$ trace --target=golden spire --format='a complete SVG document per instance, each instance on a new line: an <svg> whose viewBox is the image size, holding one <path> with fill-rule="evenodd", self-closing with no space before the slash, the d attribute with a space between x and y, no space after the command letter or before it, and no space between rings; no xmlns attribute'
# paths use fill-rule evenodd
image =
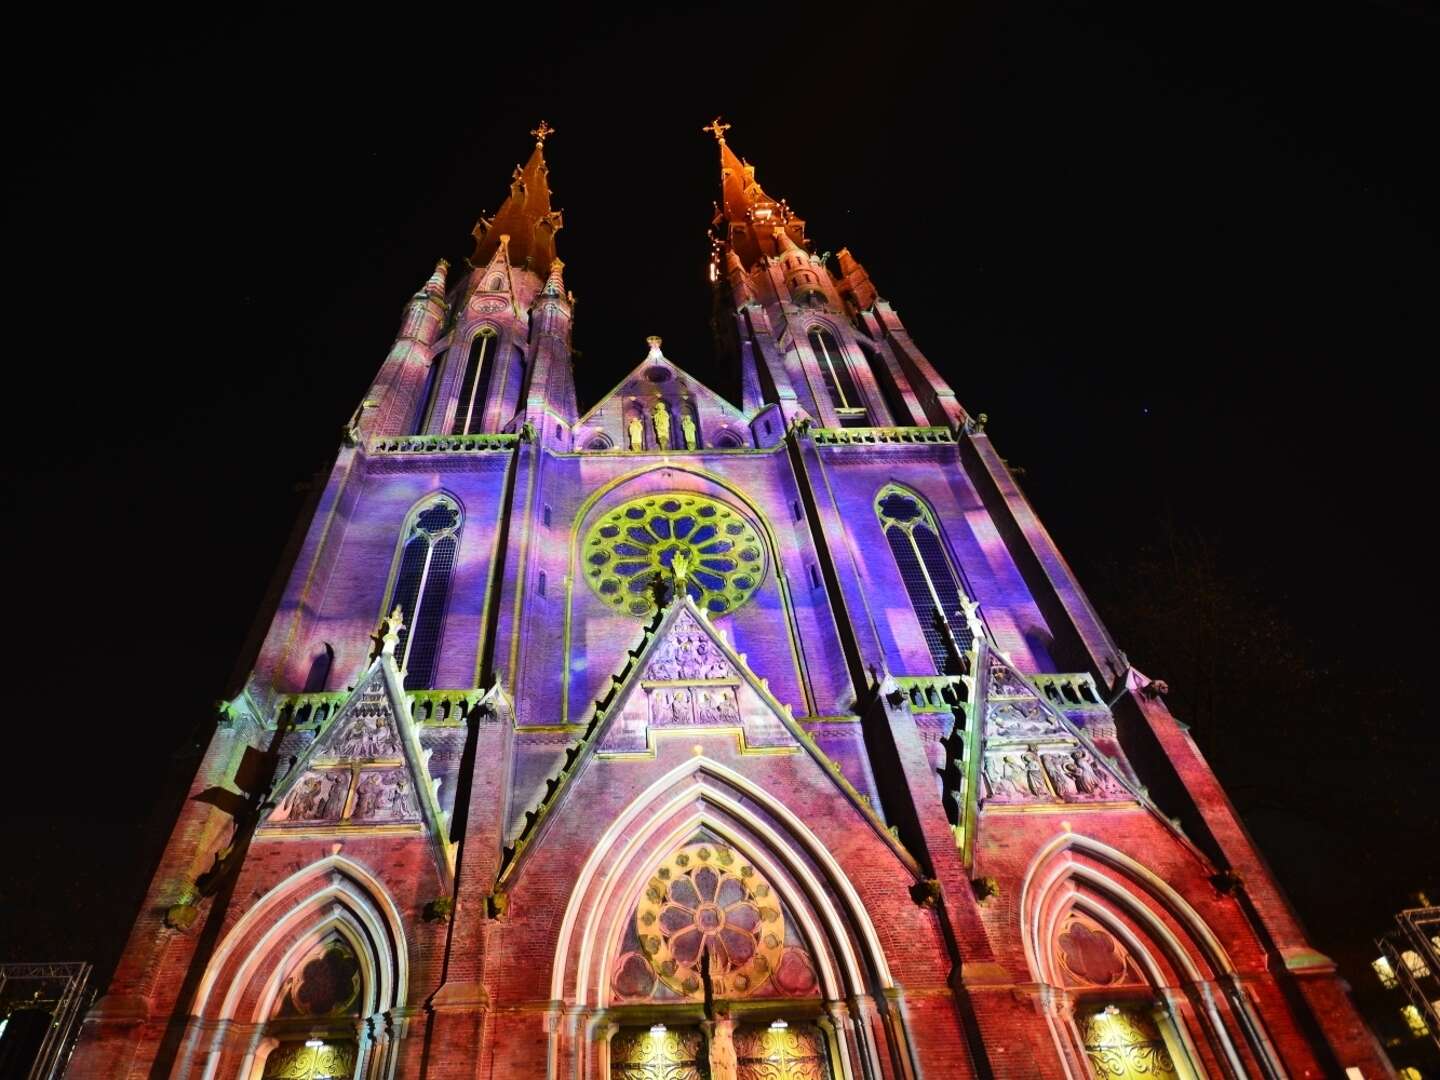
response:
<svg viewBox="0 0 1440 1080"><path fill-rule="evenodd" d="M537 145L543 147L545 139L557 131L546 122L543 118L536 129L533 129L529 132L537 139Z"/></svg>

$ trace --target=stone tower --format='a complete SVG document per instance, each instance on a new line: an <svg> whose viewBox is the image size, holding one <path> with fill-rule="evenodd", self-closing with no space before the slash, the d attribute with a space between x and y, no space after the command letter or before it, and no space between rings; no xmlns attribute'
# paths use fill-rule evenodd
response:
<svg viewBox="0 0 1440 1080"><path fill-rule="evenodd" d="M738 403L698 381L654 339L614 391L581 412L570 367L574 300L564 286L542 124L499 212L474 226L475 248L462 274L441 263L404 309L398 338L349 424L244 690L226 706L108 992L88 1017L70 1075L83 1078L532 1077L890 1080L925 1077L1287 1077L1389 1074L1328 960L1313 950L1209 768L1152 683L1127 663L995 450L850 251L817 257L798 214L766 192L714 122L721 178L709 263L720 335L738 368Z"/></svg>

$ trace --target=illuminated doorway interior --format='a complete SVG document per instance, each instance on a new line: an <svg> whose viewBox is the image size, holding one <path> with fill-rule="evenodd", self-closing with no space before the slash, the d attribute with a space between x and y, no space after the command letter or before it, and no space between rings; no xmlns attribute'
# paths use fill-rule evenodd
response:
<svg viewBox="0 0 1440 1080"><path fill-rule="evenodd" d="M1159 1021L1155 1020L1153 1007L1146 1003L1096 1005L1080 1012L1077 1017L1085 1048L1094 1076L1100 1080L1177 1080L1181 1077Z"/></svg>

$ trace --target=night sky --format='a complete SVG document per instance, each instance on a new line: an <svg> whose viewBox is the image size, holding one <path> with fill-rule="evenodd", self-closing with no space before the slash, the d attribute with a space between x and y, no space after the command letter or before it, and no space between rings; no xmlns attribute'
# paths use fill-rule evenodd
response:
<svg viewBox="0 0 1440 1080"><path fill-rule="evenodd" d="M745 7L650 18L568 14L543 4L512 22L463 25L441 9L395 11L381 29L56 23L7 42L9 342L5 479L10 690L0 881L0 959L88 959L109 972L220 698L234 691L236 662L312 474L329 466L342 428L388 351L404 304L441 256L462 261L476 215L496 208L541 116L558 129L547 148L575 314L576 376L586 406L643 357L649 333L692 374L729 386L710 341L705 232L719 185L714 141L699 129L718 112L766 190L805 217L817 252L849 246L970 411L990 414L989 432L1138 668L1167 681L1321 949L1342 959L1355 982L1391 912L1440 876L1433 679L1433 367L1439 355L1435 141L1440 22L1401 2L1310 5L1284 16L1222 6L964 5L941 21L888 3L855 20L838 8Z"/></svg>

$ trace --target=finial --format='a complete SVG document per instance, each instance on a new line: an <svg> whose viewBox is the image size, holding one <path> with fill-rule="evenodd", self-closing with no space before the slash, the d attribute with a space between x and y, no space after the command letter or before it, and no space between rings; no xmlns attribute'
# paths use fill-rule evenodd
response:
<svg viewBox="0 0 1440 1080"><path fill-rule="evenodd" d="M691 568L689 555L683 551L676 551L673 555L671 561L671 570L678 589L684 586Z"/></svg>
<svg viewBox="0 0 1440 1080"><path fill-rule="evenodd" d="M732 125L726 123L722 123L720 117L716 116L709 125L704 126L701 130L711 132L718 142L724 142L724 132L730 129Z"/></svg>
<svg viewBox="0 0 1440 1080"><path fill-rule="evenodd" d="M542 119L536 129L532 129L530 133L537 139L537 146L543 147L545 139L550 135L554 134L556 130Z"/></svg>
<svg viewBox="0 0 1440 1080"><path fill-rule="evenodd" d="M402 607L397 604L389 615L382 620L381 631L378 636L380 644L380 655L388 655L393 657L398 644L400 632L404 629Z"/></svg>
<svg viewBox="0 0 1440 1080"><path fill-rule="evenodd" d="M647 345L649 346L649 354L647 358L653 359L662 356L661 349L662 339L658 336L652 335L646 338Z"/></svg>

